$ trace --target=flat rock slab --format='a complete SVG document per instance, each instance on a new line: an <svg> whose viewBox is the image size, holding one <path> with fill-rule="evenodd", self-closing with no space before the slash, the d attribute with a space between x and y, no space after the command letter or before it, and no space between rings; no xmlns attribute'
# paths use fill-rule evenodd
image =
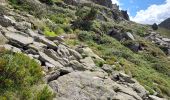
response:
<svg viewBox="0 0 170 100"><path fill-rule="evenodd" d="M135 93L132 88L129 88L125 86L117 84L117 83L113 81L109 78L103 78L103 74L105 73L99 72L92 72L88 71L82 72L77 71L79 72L74 72L61 76L56 80L50 82L49 84L56 93L56 100L142 100L142 98Z"/></svg>
<svg viewBox="0 0 170 100"><path fill-rule="evenodd" d="M62 68L63 67L59 62L54 60L55 59L50 58L49 56L42 52L39 52L40 58L40 60L44 62L48 62L52 64L56 67L58 68Z"/></svg>
<svg viewBox="0 0 170 100"><path fill-rule="evenodd" d="M22 45L25 46L29 44L33 43L34 39L30 37L19 34L15 33L14 33L9 32L5 33L5 35L9 40L11 43L13 41Z"/></svg>

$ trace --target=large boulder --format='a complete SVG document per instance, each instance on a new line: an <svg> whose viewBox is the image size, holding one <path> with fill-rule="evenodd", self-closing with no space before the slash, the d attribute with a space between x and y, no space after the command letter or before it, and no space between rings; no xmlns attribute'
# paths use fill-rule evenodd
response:
<svg viewBox="0 0 170 100"><path fill-rule="evenodd" d="M83 72L74 72L61 76L55 80L50 82L49 84L56 93L56 100L142 100L142 99L132 88L126 87L126 86L122 84L123 85L118 84L105 76L105 74L101 72L92 72L87 71Z"/></svg>
<svg viewBox="0 0 170 100"><path fill-rule="evenodd" d="M114 28L113 27L112 31L111 31L107 34L114 38L120 41L125 40L133 40L134 42L135 39L133 35L131 34L133 33L128 32L122 33L121 31Z"/></svg>

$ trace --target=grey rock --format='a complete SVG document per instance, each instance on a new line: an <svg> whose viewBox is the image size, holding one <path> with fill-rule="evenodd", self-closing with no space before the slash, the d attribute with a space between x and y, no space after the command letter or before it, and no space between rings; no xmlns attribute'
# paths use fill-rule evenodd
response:
<svg viewBox="0 0 170 100"><path fill-rule="evenodd" d="M72 49L69 48L68 51L69 49L70 54L77 58L78 60L82 59L81 53L80 55L77 51L76 51Z"/></svg>
<svg viewBox="0 0 170 100"><path fill-rule="evenodd" d="M14 27L18 30L20 31L24 31L28 29L31 29L31 23L25 22L20 22L16 23Z"/></svg>
<svg viewBox="0 0 170 100"><path fill-rule="evenodd" d="M130 83L135 83L135 80L134 80L129 76L123 73L124 72L120 72L114 71L116 72L113 72L112 76L112 80L117 81L125 82Z"/></svg>
<svg viewBox="0 0 170 100"><path fill-rule="evenodd" d="M104 64L102 67L102 69L108 73L112 73L113 72L115 67L117 66L113 65L110 65Z"/></svg>
<svg viewBox="0 0 170 100"><path fill-rule="evenodd" d="M10 42L15 45L19 45L18 44L22 46L25 46L30 44L33 43L34 39L30 37L25 36L20 34L8 32L6 32L5 35Z"/></svg>
<svg viewBox="0 0 170 100"><path fill-rule="evenodd" d="M7 16L3 15L5 16L1 16L0 14L0 24L4 27L6 27L14 25L15 21L11 18Z"/></svg>
<svg viewBox="0 0 170 100"><path fill-rule="evenodd" d="M78 51L83 54L89 57L91 57L98 60L103 61L105 61L97 55L88 47L84 47L82 48L78 48Z"/></svg>
<svg viewBox="0 0 170 100"><path fill-rule="evenodd" d="M40 58L40 60L44 62L48 62L54 65L55 65L56 68L62 68L63 67L59 62L54 60L55 59L50 58L49 56L42 52L39 52Z"/></svg>
<svg viewBox="0 0 170 100"><path fill-rule="evenodd" d="M87 70L86 66L85 66L77 61L78 60L74 60L70 61L70 63L68 67L72 67L74 70L83 71Z"/></svg>
<svg viewBox="0 0 170 100"><path fill-rule="evenodd" d="M166 42L170 42L170 39L168 38L162 38L162 40Z"/></svg>
<svg viewBox="0 0 170 100"><path fill-rule="evenodd" d="M150 95L149 96L150 100L165 100L167 99L156 97L158 96Z"/></svg>
<svg viewBox="0 0 170 100"><path fill-rule="evenodd" d="M32 49L28 49L24 51L26 54L30 54L37 55L38 53L36 50Z"/></svg>
<svg viewBox="0 0 170 100"><path fill-rule="evenodd" d="M58 47L57 52L60 57L63 57L68 58L70 55L69 51L66 46L60 44L59 46L58 44Z"/></svg>
<svg viewBox="0 0 170 100"><path fill-rule="evenodd" d="M50 74L46 76L46 81L48 82L52 81L56 79L60 76L60 71L54 71L56 72L51 72Z"/></svg>
<svg viewBox="0 0 170 100"><path fill-rule="evenodd" d="M45 62L46 67L49 68L55 68L55 66L54 65L47 62Z"/></svg>
<svg viewBox="0 0 170 100"><path fill-rule="evenodd" d="M56 93L56 99L59 100L106 100L110 99L127 100L141 100L143 99L134 92L136 91L132 91L134 90L123 85L120 85L108 78L102 78L103 74L104 73L98 72L92 72L86 71L84 72L73 72L59 77L55 80L50 82L49 85Z"/></svg>
<svg viewBox="0 0 170 100"><path fill-rule="evenodd" d="M38 36L38 34L33 31L34 30L28 29L25 31L29 36L34 37Z"/></svg>
<svg viewBox="0 0 170 100"><path fill-rule="evenodd" d="M49 40L43 36L37 36L35 40L35 41L40 42L41 42L47 45L47 47L51 48L52 49L57 49L57 45L52 41Z"/></svg>
<svg viewBox="0 0 170 100"><path fill-rule="evenodd" d="M40 42L34 42L27 47L33 49L37 51L43 51L46 47L47 49L47 45L44 44Z"/></svg>
<svg viewBox="0 0 170 100"><path fill-rule="evenodd" d="M87 69L91 69L95 68L96 65L95 64L91 57L87 57L85 58L80 60L81 63L85 66L86 66Z"/></svg>
<svg viewBox="0 0 170 100"><path fill-rule="evenodd" d="M66 64L67 66L69 62L68 59L60 57L59 56L53 49L47 49L49 50L45 50L44 53L55 60L59 62L63 65L65 66Z"/></svg>
<svg viewBox="0 0 170 100"><path fill-rule="evenodd" d="M129 32L126 32L125 34L125 38L129 39L130 40L135 40L134 36Z"/></svg>

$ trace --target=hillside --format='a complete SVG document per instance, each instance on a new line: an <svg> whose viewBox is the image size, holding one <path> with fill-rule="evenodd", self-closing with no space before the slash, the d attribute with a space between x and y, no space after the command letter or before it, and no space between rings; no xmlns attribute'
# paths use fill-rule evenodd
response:
<svg viewBox="0 0 170 100"><path fill-rule="evenodd" d="M111 0L0 0L0 81L0 100L27 100L166 100L170 99L170 48L169 46L170 40L163 30L162 28L154 32L151 27L147 25L143 25L130 21L127 12L128 11L120 10L118 5L114 4L112 5Z"/></svg>
<svg viewBox="0 0 170 100"><path fill-rule="evenodd" d="M170 18L169 18L165 20L159 24L160 27L170 30Z"/></svg>

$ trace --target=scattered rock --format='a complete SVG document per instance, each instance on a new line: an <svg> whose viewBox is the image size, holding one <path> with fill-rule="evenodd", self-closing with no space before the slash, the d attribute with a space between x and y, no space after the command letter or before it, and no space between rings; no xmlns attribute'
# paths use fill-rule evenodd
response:
<svg viewBox="0 0 170 100"><path fill-rule="evenodd" d="M58 47L57 52L60 57L68 58L70 55L70 53L66 46L60 44L59 46L58 44Z"/></svg>
<svg viewBox="0 0 170 100"><path fill-rule="evenodd" d="M50 58L49 56L42 52L39 52L40 58L40 60L44 62L48 62L52 64L57 68L62 68L63 67L59 62L54 60L55 59Z"/></svg>
<svg viewBox="0 0 170 100"><path fill-rule="evenodd" d="M43 36L37 36L35 40L35 41L40 42L41 42L47 45L47 47L51 48L52 49L57 49L57 45L52 41L49 40Z"/></svg>
<svg viewBox="0 0 170 100"><path fill-rule="evenodd" d="M20 22L16 23L14 27L16 27L14 28L20 31L25 31L23 30L31 29L31 23L25 22Z"/></svg>
<svg viewBox="0 0 170 100"><path fill-rule="evenodd" d="M4 45L4 44L8 43L8 41L1 33L0 31L0 45Z"/></svg>
<svg viewBox="0 0 170 100"><path fill-rule="evenodd" d="M115 67L117 66L113 65L110 65L104 64L102 67L102 69L108 73L112 73L113 72Z"/></svg>
<svg viewBox="0 0 170 100"><path fill-rule="evenodd" d="M80 55L77 51L76 51L72 49L68 49L71 55L72 55L78 59L78 60L82 59L81 53Z"/></svg>
<svg viewBox="0 0 170 100"><path fill-rule="evenodd" d="M14 25L15 21L15 20L9 17L4 15L5 16L1 16L0 14L0 25L3 25L1 26L6 27Z"/></svg>

